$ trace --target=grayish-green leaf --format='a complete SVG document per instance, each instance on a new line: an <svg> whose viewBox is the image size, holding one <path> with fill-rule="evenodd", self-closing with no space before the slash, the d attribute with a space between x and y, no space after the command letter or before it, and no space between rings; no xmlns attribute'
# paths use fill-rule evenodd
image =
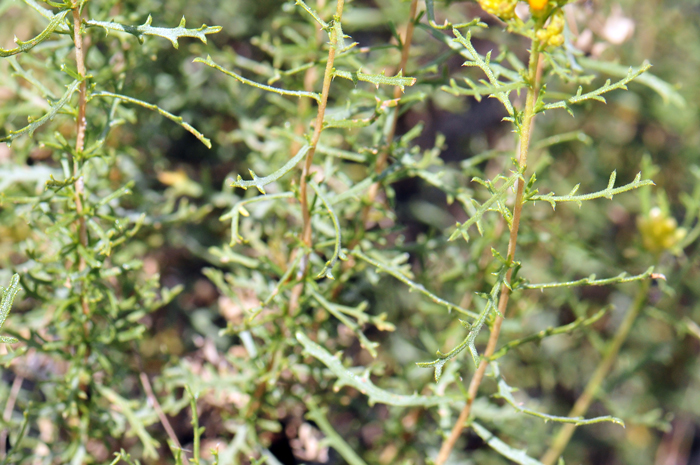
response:
<svg viewBox="0 0 700 465"><path fill-rule="evenodd" d="M506 284L507 273L509 266L504 264L498 272L496 281L488 295L482 296L486 298L486 304L475 322L470 325L466 322L462 322L469 330L467 337L457 346L445 354L437 350L437 359L431 362L420 362L416 364L421 367L430 367L434 368L434 374L436 382L438 383L444 366L447 362L455 357L468 348L476 367L481 363L480 358L475 346L475 341L485 323L493 312L497 312L498 301L502 286Z"/></svg>
<svg viewBox="0 0 700 465"><path fill-rule="evenodd" d="M620 425L624 427L624 423L620 418L609 416L604 416L587 419L580 417L569 417L557 416L543 413L521 407L520 403L516 402L512 393L518 390L508 385L502 377L499 377L498 384L498 393L495 397L501 398L519 412L542 419L546 422L552 421L562 423L571 423L579 426L599 423L604 422L611 422Z"/></svg>
<svg viewBox="0 0 700 465"><path fill-rule="evenodd" d="M506 206L506 202L508 195L508 190L515 184L518 179L522 179L520 174L516 173L506 179L504 183L499 187L495 188L492 181L483 181L476 178L472 180L479 181L491 192L491 197L481 205L473 198L472 202L476 208L475 213L465 222L461 224L457 224L457 229L453 232L449 238L450 241L456 239L460 234L468 243L469 239L468 229L475 224L481 234L481 221L484 214L489 211L498 211L507 221L510 217L510 212Z"/></svg>
<svg viewBox="0 0 700 465"><path fill-rule="evenodd" d="M359 455L349 446L342 436L337 433L326 417L326 408L319 408L314 399L309 399L305 402L309 409L306 417L314 422L325 435L323 442L337 451L340 456L350 465L366 465Z"/></svg>
<svg viewBox="0 0 700 465"><path fill-rule="evenodd" d="M143 446L143 452L144 458L154 459L158 457L157 449L159 444L147 431L143 421L137 414L132 406L133 402L126 399L113 390L96 382L95 386L102 396L115 407L115 411L124 416L131 427L132 431L139 439Z"/></svg>
<svg viewBox="0 0 700 465"><path fill-rule="evenodd" d="M570 334L574 331L579 328L590 326L600 320L606 313L609 308L604 308L589 318L581 317L577 318L574 322L558 327L549 327L529 336L511 341L503 346L490 357L488 361L493 361L499 359L511 350L517 347L530 342L539 341L549 336L561 334Z"/></svg>
<svg viewBox="0 0 700 465"><path fill-rule="evenodd" d="M651 266L644 273L630 276L627 272L623 272L616 277L600 279L597 279L595 274L590 275L589 277L574 281L536 284L526 283L517 287L527 289L545 289L563 287L572 287L588 285L591 286L599 286L638 281L649 278L660 279L664 279L662 275L652 273L655 267Z"/></svg>
<svg viewBox="0 0 700 465"><path fill-rule="evenodd" d="M241 215L248 217L249 213L244 206L254 203L265 201L271 201L286 198L294 198L294 192L286 192L282 193L260 196L242 200L236 203L230 211L219 218L222 222L229 219L231 220L231 237L230 246L243 242L246 240L239 234L239 219Z"/></svg>
<svg viewBox="0 0 700 465"><path fill-rule="evenodd" d="M236 180L232 182L231 186L246 189L250 187L256 187L262 194L266 194L264 187L265 186L277 180L289 172L304 158L311 147L310 145L304 145L297 153L297 154L278 170L267 176L263 177L258 177L251 169L249 172L253 179L250 181L244 181L240 175L238 175Z"/></svg>
<svg viewBox="0 0 700 465"><path fill-rule="evenodd" d="M208 148L211 148L211 141L193 127L188 123L184 121L182 117L179 117L153 104L147 102L123 95L105 91L101 91L92 93L90 98L98 97L115 98L125 102L135 104L156 112L176 123L192 134Z"/></svg>
<svg viewBox="0 0 700 465"><path fill-rule="evenodd" d="M282 95L311 98L320 103L321 98L320 94L314 92L302 91L291 91L278 88L258 83L247 79L234 72L225 69L213 61L209 55L206 59L197 58L193 61L196 63L202 63L220 71L225 74L234 78L244 84L264 90Z"/></svg>
<svg viewBox="0 0 700 465"><path fill-rule="evenodd" d="M322 362L338 379L334 386L336 391L345 386L350 386L356 389L369 398L370 405L377 403L403 407L418 406L428 407L454 403L456 399L446 396L425 396L416 394L406 395L397 394L381 389L372 383L368 373L358 376L344 366L339 357L331 355L328 351L310 339L301 332L296 332L296 338L303 347L305 352Z"/></svg>
<svg viewBox="0 0 700 465"><path fill-rule="evenodd" d="M335 279L331 271L338 260L346 260L347 256L341 247L341 232L339 220L332 207L319 187L313 180L310 184L312 188L319 197L326 208L333 222L335 232L334 251L330 259L326 263L322 271L317 275L317 279L325 276L330 279Z"/></svg>
<svg viewBox="0 0 700 465"><path fill-rule="evenodd" d="M71 10L63 10L53 16L45 29L37 36L25 42L18 40L15 36L15 42L18 46L16 48L7 50L0 48L0 57L9 57L21 53L26 52L30 50L40 43L48 39L53 33L59 27L66 16Z"/></svg>
<svg viewBox="0 0 700 465"><path fill-rule="evenodd" d="M543 465L541 462L527 455L525 450L513 448L501 440L477 422L472 422L471 426L475 433L493 449L506 458L520 465Z"/></svg>
<svg viewBox="0 0 700 465"><path fill-rule="evenodd" d="M51 105L51 110L43 116L35 120L25 127L16 131L11 131L4 137L0 138L0 142L7 142L9 144L15 139L26 133L31 137L36 129L52 119L68 101L80 85L80 81L77 80L70 84L67 90L60 99Z"/></svg>
<svg viewBox="0 0 700 465"><path fill-rule="evenodd" d="M547 201L555 210L557 202L575 202L581 208L582 202L601 198L612 199L614 195L620 194L631 190L646 186L651 186L655 185L653 181L649 180L641 180L641 172L639 172L632 182L614 189L614 185L616 178L616 171L613 171L610 176L608 186L604 189L600 191L588 194L579 195L575 195L580 185L577 184L568 195L560 196L555 196L553 192L543 195L538 195L536 190L531 194L526 196L525 201Z"/></svg>
<svg viewBox="0 0 700 465"><path fill-rule="evenodd" d="M0 330L1 330L12 307L15 298L20 289L19 284L19 274L14 274L11 279L10 284L7 288L0 287ZM7 343L14 343L19 342L14 337L2 336L0 342Z"/></svg>
<svg viewBox="0 0 700 465"><path fill-rule="evenodd" d="M647 61L638 69L628 68L627 74L619 81L613 83L608 79L602 87L586 93L582 93L583 88L580 86L575 95L566 100L545 104L540 102L535 110L538 112L545 111L550 109L563 108L570 112L569 105L578 104L582 103L588 100L596 100L606 104L605 98L601 95L617 89L627 90L626 84L627 84L648 70L651 66Z"/></svg>
<svg viewBox="0 0 700 465"><path fill-rule="evenodd" d="M466 37L461 34L457 29L452 29L455 36L455 41L466 49L469 53L470 59L462 64L465 66L477 67L481 69L487 77L490 84L496 89L503 88L503 91L491 94L502 103L510 116L514 116L514 110L509 98L509 94L511 90L511 86L504 86L498 79L498 77L491 65L490 60L491 51L485 57L481 57L471 43L471 31L467 31Z"/></svg>
<svg viewBox="0 0 700 465"><path fill-rule="evenodd" d="M684 108L686 104L684 97L671 85L654 75L648 72L636 77L635 82L649 87L659 94L665 101L674 105L680 108ZM628 75L629 67L613 63L599 61L581 56L576 58L576 61L582 66L589 69L622 78Z"/></svg>
<svg viewBox="0 0 700 465"><path fill-rule="evenodd" d="M474 319L478 319L479 315L460 306L447 301L441 298L428 290L421 284L414 282L396 267L383 261L376 257L371 257L364 254L359 248L355 248L350 254L366 262L375 267L378 271L385 272L407 285L411 290L415 290L426 296L436 303L447 308L448 311L455 310Z"/></svg>
<svg viewBox="0 0 700 465"><path fill-rule="evenodd" d="M332 75L342 78L353 81L356 85L359 81L371 83L378 87L380 85L385 85L398 86L403 93L405 86L412 86L416 83L416 78L403 76L401 71L395 76L387 76L384 74L368 74L364 73L360 70L353 72L338 70L334 70Z"/></svg>
<svg viewBox="0 0 700 465"><path fill-rule="evenodd" d="M219 26L209 26L203 25L199 28L195 29L186 29L186 18L183 16L178 26L174 28L151 27L152 18L150 14L145 23L139 26L124 25L111 21L110 22L90 20L84 22L89 27L100 27L108 31L115 31L127 33L134 35L142 43L145 36L158 36L169 40L176 49L179 47L178 39L185 37L196 38L207 44L206 35L220 32L222 28Z"/></svg>

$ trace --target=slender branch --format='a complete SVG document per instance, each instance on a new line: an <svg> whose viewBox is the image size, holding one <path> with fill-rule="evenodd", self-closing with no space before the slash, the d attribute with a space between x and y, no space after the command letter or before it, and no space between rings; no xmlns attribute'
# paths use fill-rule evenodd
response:
<svg viewBox="0 0 700 465"><path fill-rule="evenodd" d="M154 393L148 376L145 372L141 371L139 378L149 401L152 405L161 423L173 445L179 449L182 449L181 445L167 417L163 411L157 398ZM139 361L140 363L140 356Z"/></svg>
<svg viewBox="0 0 700 465"><path fill-rule="evenodd" d="M609 343L602 358L580 397L577 400L568 416L572 417L581 416L585 414L593 401L603 381L609 372L636 319L644 305L650 286L651 280L644 280L641 285L634 301L628 310L614 337ZM565 449L576 428L576 424L567 424L562 427L549 448L540 461L545 465L553 465Z"/></svg>
<svg viewBox="0 0 700 465"><path fill-rule="evenodd" d="M82 80L79 87L79 98L76 141L76 155L73 160L73 176L78 179L75 186L75 195L74 199L76 206L76 212L78 216L79 228L79 238L80 244L87 249L88 243L87 228L83 213L82 196L84 183L82 177L79 177L80 166L79 165L79 159L84 149L86 128L87 124L86 119L87 88L84 44L81 27L81 18L80 3L74 3L72 12L73 16L75 55L77 69L78 73ZM87 297L82 289L83 294L81 297L81 304L83 312L87 317L90 313ZM78 264L79 271L83 271L87 265L84 257L80 256ZM85 338L87 339L88 333L87 322L84 327Z"/></svg>
<svg viewBox="0 0 700 465"><path fill-rule="evenodd" d="M337 36L342 33L339 27L332 27L330 31L330 43L327 61L323 80L321 97L318 103L318 108L314 130L310 143L311 148L307 152L301 176L299 193L302 215L302 241L307 250L303 252L303 256L298 269L297 278L299 282L292 290L290 298L289 314L295 313L303 290L303 281L307 273L308 263L308 254L312 244L312 232L311 213L308 202L308 179L310 175L314 156L323 128L323 123L331 84L333 77L335 53L339 43L343 38ZM338 23L341 21L344 5L344 0L338 0L333 21Z"/></svg>
<svg viewBox="0 0 700 465"><path fill-rule="evenodd" d="M471 408L475 399L489 363L489 358L494 354L503 321L505 316L510 293L509 286L502 286L498 307L498 314L495 319L483 358L471 380L468 390L468 398L450 434L443 444L434 465L444 465L462 432L471 412ZM519 129L520 140L519 161L519 166L521 170L526 166L530 142L531 125L535 115L535 104L540 82L538 70L539 54L539 43L535 40L532 44L528 70L528 79L529 83L522 123ZM508 260L512 262L516 251L518 234L523 202L524 180L518 179L515 203L508 247ZM510 282L512 274L512 268L508 270L506 279Z"/></svg>
<svg viewBox="0 0 700 465"><path fill-rule="evenodd" d="M79 102L77 126L76 147L76 152L80 153L84 149L86 126L86 88L87 84L85 80L86 74L84 46L81 28L81 19L80 6L77 2L73 8L74 32L75 56L78 73L82 80L79 90Z"/></svg>
<svg viewBox="0 0 700 465"><path fill-rule="evenodd" d="M331 28L330 43L328 59L325 69L322 90L321 99L318 105L318 109L314 131L310 142L311 148L307 153L300 181L300 198L302 209L303 222L302 239L305 245L310 248L312 244L312 236L311 213L308 204L307 185L316 148L320 139L321 134L323 130L323 123L331 84L333 76L333 68L336 50L339 41L343 38L338 36L338 28ZM334 22L341 22L344 4L344 0L338 0ZM304 259L301 267L305 273L306 264Z"/></svg>
<svg viewBox="0 0 700 465"><path fill-rule="evenodd" d="M410 7L409 19L403 38L401 60L397 71L405 73L406 65L407 65L414 29L418 0L412 0ZM397 105L393 110L390 116L391 120L389 129L386 135L386 145L385 149L381 151L376 161L375 170L377 174L381 173L386 167L387 161L395 134L399 115L399 106ZM370 188L368 193L367 204L363 209L360 224L364 229L364 225L367 223L372 206L379 191L380 186L380 182L375 182ZM394 99L400 98L403 90L397 86L394 91ZM351 246L351 248L359 241L356 240Z"/></svg>

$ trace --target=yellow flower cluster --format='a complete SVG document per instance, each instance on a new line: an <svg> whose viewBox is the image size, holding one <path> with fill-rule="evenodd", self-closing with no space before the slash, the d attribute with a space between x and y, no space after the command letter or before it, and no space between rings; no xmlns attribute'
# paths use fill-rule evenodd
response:
<svg viewBox="0 0 700 465"><path fill-rule="evenodd" d="M638 217L637 224L642 237L642 242L644 247L651 252L657 253L675 247L686 235L687 231L683 228L678 228L676 220L658 208L652 208L647 217Z"/></svg>
<svg viewBox="0 0 700 465"><path fill-rule="evenodd" d="M546 27L538 30L536 34L539 41L543 46L550 46L557 47L563 45L564 41L563 30L564 32L565 20L563 12L560 8L551 17L549 22Z"/></svg>
<svg viewBox="0 0 700 465"><path fill-rule="evenodd" d="M517 0L477 0L482 8L482 9L489 13L499 17L504 20L512 19L515 15L515 8L517 4Z"/></svg>

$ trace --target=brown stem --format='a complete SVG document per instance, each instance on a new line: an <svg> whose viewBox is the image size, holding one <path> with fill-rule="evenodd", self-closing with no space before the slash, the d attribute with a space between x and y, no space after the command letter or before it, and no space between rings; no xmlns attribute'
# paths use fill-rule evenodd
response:
<svg viewBox="0 0 700 465"><path fill-rule="evenodd" d="M78 222L79 243L87 250L88 245L88 239L86 223L83 214L82 196L84 191L84 179L79 175L80 169L79 163L84 149L86 128L86 94L87 90L84 41L82 35L80 6L77 2L73 4L72 12L73 16L73 31L77 71L82 80L79 89L79 95L78 116L76 124L76 147L73 159L73 176L77 178L74 191L74 199ZM84 365L88 365L91 349L89 342L89 321L90 311L85 284L81 288L80 302L83 315L87 318L83 324L83 335L86 346L84 357ZM86 261L82 255L78 253L78 269L82 272L86 267ZM81 382L80 387L86 394L89 390L89 382Z"/></svg>
<svg viewBox="0 0 700 465"><path fill-rule="evenodd" d="M156 396L155 395L151 385L147 374L142 371L139 376L142 385L149 401L153 406L162 425L173 444L179 449L182 449L176 434L171 426L167 417L163 411Z"/></svg>
<svg viewBox="0 0 700 465"><path fill-rule="evenodd" d="M310 248L312 244L312 235L311 214L308 206L307 183L309 177L316 148L323 130L323 122L331 83L333 76L333 68L336 50L339 38L338 39L335 27L331 32L331 40L330 44L327 64L325 69L322 90L321 99L318 105L318 110L313 134L310 143L311 147L306 156L302 172L300 183L300 198L302 209L303 226L302 231L302 240L307 248ZM344 0L338 0L334 21L340 21L342 16L344 4ZM306 269L306 263L302 263L301 267Z"/></svg>
<svg viewBox="0 0 700 465"><path fill-rule="evenodd" d="M349 244L349 249L353 249L361 240L364 234L368 220L373 204L381 186L380 182L375 182L370 187L368 194L367 203L362 210L360 222L356 225L356 232ZM409 15L409 21L406 27L403 39L401 59L398 70L405 71L407 64L414 31L418 0L412 0ZM375 167L375 173L381 173L386 167L387 161L396 129L398 118L399 108L398 104L393 110L390 116L390 126L386 136L386 146L380 153L377 159ZM339 280L332 290L332 299L335 300L343 289L342 282ZM354 267L354 258L351 257L346 261L341 264L343 271ZM394 92L394 98L400 98L402 92L399 87L395 87Z"/></svg>
<svg viewBox="0 0 700 465"><path fill-rule="evenodd" d="M295 133L301 137L305 132L305 124L303 123L310 108L310 99L303 99L299 99L297 106L299 121L295 129ZM305 71L303 83L304 83L304 90L308 92L312 92L318 78L317 67L312 67ZM323 29L319 29L315 37L315 42L316 48L320 48L324 33ZM301 146L295 139L290 145L291 156L297 153ZM316 5L317 10L320 11L325 7L325 0L317 0Z"/></svg>
<svg viewBox="0 0 700 465"><path fill-rule="evenodd" d="M333 28L330 34L330 45L327 63L324 74L321 97L318 108L314 130L310 143L311 148L306 155L300 181L300 200L302 215L302 233L301 237L306 250L300 263L297 275L298 284L292 289L288 313L292 316L296 311L304 286L304 280L307 273L309 251L312 246L312 233L311 214L308 203L308 178L310 174L315 150L323 130L323 123L330 87L333 77L333 68L336 50L338 43L337 30ZM341 21L344 5L344 0L338 0L334 21Z"/></svg>
<svg viewBox="0 0 700 465"><path fill-rule="evenodd" d="M499 297L498 310L499 315L495 319L485 351L477 369L469 384L467 401L458 418L449 436L443 443L434 465L443 465L448 459L451 452L460 436L470 415L472 406L488 366L488 359L495 351L502 324L506 313L510 292L507 286L503 286ZM528 70L529 85L520 133L519 167L523 170L526 166L529 148L532 123L535 115L535 104L539 86L538 64L539 60L539 47L537 42L533 40ZM508 260L512 263L516 252L518 233L523 203L524 181L520 178L517 183L517 189L513 214L513 218L508 247ZM512 267L507 273L506 279L510 283L512 272Z"/></svg>
<svg viewBox="0 0 700 465"><path fill-rule="evenodd" d="M87 89L84 44L81 29L81 20L80 5L75 3L72 12L73 16L74 36L75 53L77 69L78 73L82 80L79 89L79 97L78 114L76 136L76 154L79 156L84 149L86 128L86 95ZM74 200L76 205L76 213L78 214L79 230L79 239L82 246L87 247L88 243L87 230L85 220L83 216L82 193L83 180L80 177L76 183ZM83 312L86 316L90 313L86 296L82 296L81 301ZM79 174L79 162L78 157L74 157L73 164L74 177ZM86 265L84 258L80 255L78 265L80 271L84 270Z"/></svg>
<svg viewBox="0 0 700 465"><path fill-rule="evenodd" d="M568 416L573 417L584 416L594 399L596 394L616 359L620 349L627 337L632 326L644 305L650 285L651 280L644 280L634 301L628 310L626 315L606 349L604 355L581 395L577 400ZM542 457L541 462L545 465L553 465L565 449L576 428L576 424L570 423L563 426L555 438L550 447Z"/></svg>

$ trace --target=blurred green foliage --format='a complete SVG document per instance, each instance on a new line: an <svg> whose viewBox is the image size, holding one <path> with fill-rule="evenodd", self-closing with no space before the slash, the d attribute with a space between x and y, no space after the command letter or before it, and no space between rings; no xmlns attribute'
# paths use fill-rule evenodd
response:
<svg viewBox="0 0 700 465"><path fill-rule="evenodd" d="M309 195L313 243L303 243L304 216L300 206L301 164L258 191L233 188L234 179L270 176L310 142L317 111L315 100L281 95L246 85L203 63L207 56L224 69L263 85L320 94L330 37L300 5L263 1L82 1L82 19L131 25L176 28L184 15L187 28L222 27L205 41L179 36L177 49L162 35L135 36L83 23L89 76L85 150L75 150L80 75L76 71L71 11L50 37L27 52L0 61L0 139L49 113L75 81L75 91L49 122L0 146L0 285L19 273L22 289L2 330L19 340L2 354L0 451L8 463L263 463L429 463L462 409L474 363L466 351L447 362L437 382L432 369L416 366L460 345L469 332L459 320L472 324L503 284L502 265L492 248L505 256L513 194L503 183L516 182L517 137L479 69L462 69L466 47L451 40L452 31L433 28L421 2L405 76L417 78L398 95L388 77L396 76L410 7L402 1L351 2L344 6L340 39L348 49L338 46L323 132L315 153ZM640 302L640 314L586 417L620 417L626 428L608 422L579 427L564 455L566 463L662 463L674 454L690 463L700 455L698 253L700 110L700 34L697 2L623 2L574 2L566 7L568 53L583 52L579 59L554 51L543 60L547 102L567 100L583 84L584 93L620 79L647 60L654 66L627 90L605 94L607 105L592 100L572 108L575 118L555 109L536 115L525 182L535 172L539 201L525 203L518 244L519 276L497 346L509 349L490 370L472 410L473 423L452 452L453 463L536 463L560 428L511 406L509 394L521 409L565 417L588 382L628 310ZM509 84L509 103L521 110L525 99L524 71L530 39L505 31L504 24L471 2L435 4L435 22L466 23L479 16L490 28L471 27L471 44ZM71 4L0 0L0 48L8 51L47 28L43 7L57 13ZM638 173L657 184L582 204L558 203L554 211L545 196L604 191L614 170L618 187L632 183ZM543 291L526 288L528 284L603 279L626 273L647 278L650 265L667 280L559 287ZM473 345L482 355L495 314L490 311ZM337 5L320 1L308 6L330 23ZM456 233L455 223L471 226L468 244ZM107 94L127 96L159 109L148 108ZM335 280L320 277L328 265Z"/></svg>

